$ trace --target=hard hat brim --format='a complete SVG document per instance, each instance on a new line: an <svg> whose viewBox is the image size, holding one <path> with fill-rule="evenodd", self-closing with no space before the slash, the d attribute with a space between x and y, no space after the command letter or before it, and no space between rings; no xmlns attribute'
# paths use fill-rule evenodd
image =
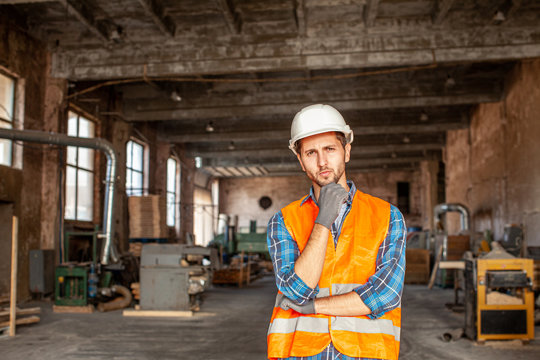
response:
<svg viewBox="0 0 540 360"><path fill-rule="evenodd" d="M334 127L330 127L325 129L318 129L314 131L309 132L295 138L289 140L289 148L296 156L297 154L294 148L296 142L300 140L311 136L320 134L328 132L339 132L344 135L346 139L348 144L352 143L354 138L353 132L347 124L343 129L339 130Z"/></svg>

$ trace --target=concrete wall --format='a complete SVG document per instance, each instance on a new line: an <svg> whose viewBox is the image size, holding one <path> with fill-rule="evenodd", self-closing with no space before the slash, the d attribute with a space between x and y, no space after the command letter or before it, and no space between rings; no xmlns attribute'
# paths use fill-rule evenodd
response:
<svg viewBox="0 0 540 360"><path fill-rule="evenodd" d="M239 227L248 228L251 220L257 220L257 227L265 227L272 216L283 207L309 193L311 182L305 175L288 177L275 177L224 179L220 180L220 206L219 213L238 215ZM420 172L398 171L390 173L381 172L363 173L354 173L348 174L348 178L354 182L359 190L395 204L397 203L397 182L409 180L411 196L410 203L411 213L405 215L408 226L422 226L421 221L422 206L421 201L421 193ZM259 200L263 195L272 198L272 206L264 211L259 205Z"/></svg>
<svg viewBox="0 0 540 360"><path fill-rule="evenodd" d="M509 74L506 89L506 96L501 102L479 105L472 115L470 129L449 132L447 139L446 164L447 168L447 185L446 194L448 202L460 202L468 206L471 211L474 230L481 231L491 227L496 240L501 239L505 225L511 223L524 224L525 238L529 246L540 246L540 141L540 73L540 60L522 62ZM458 224L454 217L449 223L449 231L456 231Z"/></svg>

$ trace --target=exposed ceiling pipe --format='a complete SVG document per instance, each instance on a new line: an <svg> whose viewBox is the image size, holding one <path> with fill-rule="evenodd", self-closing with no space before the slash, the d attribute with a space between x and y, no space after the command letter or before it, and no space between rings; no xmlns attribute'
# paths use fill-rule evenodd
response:
<svg viewBox="0 0 540 360"><path fill-rule="evenodd" d="M62 134L29 130L0 129L0 138L16 141L22 141L38 143L89 148L103 151L107 158L107 162L105 196L103 214L103 220L102 233L98 236L105 239L101 257L101 264L108 265L111 259L113 264L118 262L118 257L112 241L113 227L113 209L115 189L115 181L117 165L117 156L111 143L105 139L97 138L87 138L73 137Z"/></svg>

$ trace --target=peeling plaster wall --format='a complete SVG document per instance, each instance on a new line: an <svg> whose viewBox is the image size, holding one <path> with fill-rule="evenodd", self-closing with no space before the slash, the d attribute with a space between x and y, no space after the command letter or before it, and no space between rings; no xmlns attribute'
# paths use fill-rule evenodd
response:
<svg viewBox="0 0 540 360"><path fill-rule="evenodd" d="M448 202L460 202L469 207L472 217L472 223L474 231L492 230L497 241L502 238L505 225L511 223L524 224L525 238L529 246L540 246L540 167L540 120L540 60L522 62L509 74L505 99L499 103L480 104L472 115L470 129L453 131L448 132L446 157L447 173L447 185L446 192ZM458 230L458 218L451 218L448 222L450 233Z"/></svg>
<svg viewBox="0 0 540 360"><path fill-rule="evenodd" d="M219 212L231 215L238 215L238 227L249 228L250 220L256 220L258 228L265 227L272 216L283 207L309 193L311 182L304 174L299 176L225 179L220 180L220 187ZM361 191L388 201L393 204L397 204L397 182L404 181L410 181L410 214L404 214L408 226L421 226L421 210L420 192L421 188L420 177L420 172L401 171L389 173L382 172L362 173L354 173L348 174L348 179L352 180ZM269 196L272 200L272 206L264 211L259 205L259 199L263 196Z"/></svg>

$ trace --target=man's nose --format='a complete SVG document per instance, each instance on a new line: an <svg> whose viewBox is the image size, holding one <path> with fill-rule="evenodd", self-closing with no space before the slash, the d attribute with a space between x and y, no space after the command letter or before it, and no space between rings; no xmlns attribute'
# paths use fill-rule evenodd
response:
<svg viewBox="0 0 540 360"><path fill-rule="evenodd" d="M319 167L324 167L327 163L327 158L325 153L324 152L320 152L318 158L318 163Z"/></svg>

